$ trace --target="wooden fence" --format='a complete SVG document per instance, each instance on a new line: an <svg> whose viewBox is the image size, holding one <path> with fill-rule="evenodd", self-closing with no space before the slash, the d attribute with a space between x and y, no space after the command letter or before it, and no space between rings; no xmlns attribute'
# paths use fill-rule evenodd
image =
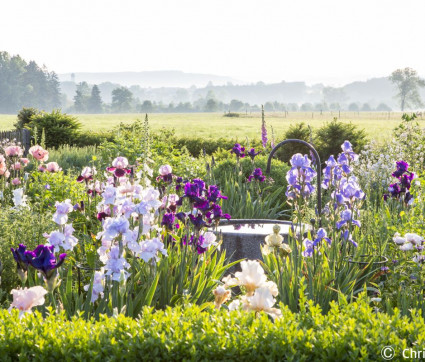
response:
<svg viewBox="0 0 425 362"><path fill-rule="evenodd" d="M4 131L0 131L0 141L7 139L10 141L16 140L16 142L20 142L25 151L25 154L27 154L30 147L31 137L30 131L27 129L20 129L22 130Z"/></svg>

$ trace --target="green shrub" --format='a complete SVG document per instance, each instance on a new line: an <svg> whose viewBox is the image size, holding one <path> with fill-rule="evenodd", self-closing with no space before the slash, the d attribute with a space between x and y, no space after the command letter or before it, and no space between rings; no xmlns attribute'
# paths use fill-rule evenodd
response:
<svg viewBox="0 0 425 362"><path fill-rule="evenodd" d="M282 139L280 139L280 142L289 139L299 139L311 143L312 133L310 127L303 122L300 123L292 124L289 128L283 135ZM288 143L281 147L277 150L274 157L284 162L288 162L294 154L298 153L305 154L309 154L309 149L305 146L301 144L297 143Z"/></svg>
<svg viewBox="0 0 425 362"><path fill-rule="evenodd" d="M30 123L33 116L39 115L40 113L37 109L33 108L22 108L22 109L18 114L17 116L18 120L14 125L14 127L18 129L22 129L26 127L26 125Z"/></svg>
<svg viewBox="0 0 425 362"><path fill-rule="evenodd" d="M113 132L105 132L97 133L87 132L83 132L85 133L81 133L73 140L72 145L76 146L77 147L94 146L98 146L99 145L103 142L111 141L115 138Z"/></svg>
<svg viewBox="0 0 425 362"><path fill-rule="evenodd" d="M190 154L194 157L198 157L204 150L208 155L212 155L214 153L220 148L226 150L231 150L235 143L241 143L236 139L230 139L225 138L213 139L195 138L189 137L183 137L181 138L173 138L171 142L175 145L176 148L181 148L186 147ZM260 140L251 140L251 147L258 147L260 144Z"/></svg>
<svg viewBox="0 0 425 362"><path fill-rule="evenodd" d="M45 146L50 149L53 148L57 148L62 145L66 144L71 145L79 136L79 132L81 125L75 117L62 113L58 110L55 110L50 113L44 113L46 112L31 116L31 121L27 124L26 128L30 129L37 140L41 140L43 132L45 136ZM35 131L38 134L34 135Z"/></svg>
<svg viewBox="0 0 425 362"><path fill-rule="evenodd" d="M366 134L364 130L359 128L355 125L351 123L344 123L334 118L334 120L326 124L317 130L316 133L315 142L316 148L320 156L322 162L326 161L330 155L338 156L336 155L341 152L341 146L345 140L350 141L353 146L353 150L358 154L363 148L367 142Z"/></svg>
<svg viewBox="0 0 425 362"><path fill-rule="evenodd" d="M378 313L364 300L340 307L333 303L330 312L325 315L311 303L300 313L295 314L283 307L282 317L272 322L265 313L216 311L202 312L202 308L193 306L185 308L168 308L163 311L152 312L151 308L145 307L137 320L120 315L110 318L101 315L99 322L75 317L68 321L63 315L47 315L44 319L40 313L29 314L20 320L16 309L12 314L5 310L0 310L0 348L3 360L14 360L55 361L61 360L100 361L136 360L157 361L163 360L182 361L214 360L227 361L335 361L382 360L381 351L384 346L392 346L395 351L395 360L401 360L405 349L422 351L425 341L425 325L423 317L414 312L411 318L403 317L396 311L393 315Z"/></svg>
<svg viewBox="0 0 425 362"><path fill-rule="evenodd" d="M224 117L240 117L240 114L239 113L231 112L227 112L229 113L226 113L225 112Z"/></svg>

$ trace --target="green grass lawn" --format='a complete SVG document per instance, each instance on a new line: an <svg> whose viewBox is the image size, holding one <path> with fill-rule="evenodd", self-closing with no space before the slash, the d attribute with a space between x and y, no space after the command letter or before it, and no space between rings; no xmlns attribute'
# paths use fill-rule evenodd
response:
<svg viewBox="0 0 425 362"><path fill-rule="evenodd" d="M238 117L224 117L222 113L154 113L149 115L150 125L153 130L167 129L174 128L178 136L214 138L223 137L230 138L237 137L238 139L260 137L261 127L261 113L243 114ZM280 135L288 128L290 124L302 121L310 125L313 129L321 126L335 117L339 117L342 122L351 122L366 130L367 135L372 139L382 140L389 136L393 128L400 122L402 113L398 112L340 112L322 112L291 112L286 115L282 113L265 113L266 121L269 131L272 125L275 134ZM81 122L84 130L93 131L110 130L121 122L128 124L137 119L143 119L145 114L104 114L100 115L86 114L75 115ZM0 115L0 130L12 129L16 119L16 115Z"/></svg>

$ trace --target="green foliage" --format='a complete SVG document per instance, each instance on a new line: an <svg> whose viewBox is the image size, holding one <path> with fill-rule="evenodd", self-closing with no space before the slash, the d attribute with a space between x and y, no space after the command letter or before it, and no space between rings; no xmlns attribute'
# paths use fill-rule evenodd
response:
<svg viewBox="0 0 425 362"><path fill-rule="evenodd" d="M54 210L55 201L61 202L67 199L71 199L74 204L82 200L85 195L85 189L83 185L76 182L76 178L75 174L65 174L61 171L56 173L42 172L37 171L32 174L27 187L26 194L35 202L40 209L39 212L46 212L46 210Z"/></svg>
<svg viewBox="0 0 425 362"><path fill-rule="evenodd" d="M0 208L0 260L3 265L3 271L1 277L1 283L0 288L7 293L8 298L11 289L18 287L19 283L16 271L16 263L12 255L10 248L16 248L20 244L25 244L31 250L40 244L44 244L44 240L43 234L48 228L54 224L51 218L51 213L42 213L38 210L32 210L25 208L17 210L9 208Z"/></svg>
<svg viewBox="0 0 425 362"><path fill-rule="evenodd" d="M397 311L392 315L376 313L365 299L351 304L339 306L334 302L328 314L323 315L319 307L307 302L303 312L295 314L283 307L283 316L273 322L264 313L256 313L217 311L202 312L202 308L195 306L184 308L168 308L163 311L152 312L152 308L145 307L137 320L120 315L110 318L101 315L99 321L85 320L76 316L69 320L63 315L50 314L44 318L38 312L19 319L17 310L10 314L5 310L0 311L0 346L3 360L38 360L42 361L73 360L110 361L115 360L171 360L175 361L190 360L266 361L279 360L331 360L335 361L380 360L383 346L393 346L397 360L401 358L404 349L422 350L425 340L425 325L423 317L417 313L413 313L411 318L403 317Z"/></svg>
<svg viewBox="0 0 425 362"><path fill-rule="evenodd" d="M326 161L330 155L336 155L341 152L341 145L345 140L349 140L353 146L353 150L358 154L367 143L366 134L364 130L360 130L357 126L351 123L345 123L337 120L335 117L334 120L324 125L316 131L315 144L317 150L320 156L322 162Z"/></svg>
<svg viewBox="0 0 425 362"><path fill-rule="evenodd" d="M257 181L248 182L248 178L255 168L261 168L265 172L267 164L267 157L259 155L255 159L254 165L249 158L241 159L239 166L234 158L226 158L216 164L212 169L212 178L211 182L217 184L228 198L223 204L223 210L231 215L233 219L242 218L280 219L285 216L287 208L285 204L285 193L287 185L285 175L289 167L278 160L273 160L270 177L267 177L265 183L260 183Z"/></svg>
<svg viewBox="0 0 425 362"><path fill-rule="evenodd" d="M14 127L18 129L22 129L26 127L26 125L30 123L32 117L39 114L40 113L37 109L33 108L27 108L23 107L19 112L17 116L18 120L17 121L14 125Z"/></svg>
<svg viewBox="0 0 425 362"><path fill-rule="evenodd" d="M75 139L79 136L79 132L81 125L75 117L62 113L58 110L55 110L50 113L41 112L41 114L32 116L30 123L25 127L31 130L34 135L39 141L42 137L43 130L45 134L45 143L47 148L57 148L60 146L65 144L72 145ZM33 132L37 132L36 136Z"/></svg>
<svg viewBox="0 0 425 362"><path fill-rule="evenodd" d="M188 151L193 157L197 157L205 150L206 154L211 155L221 148L222 149L229 151L231 150L235 143L239 143L237 139L218 138L218 139L203 138L183 137L173 137L172 142L176 148L181 148L186 147ZM251 147L257 147L261 144L259 140L251 141Z"/></svg>
<svg viewBox="0 0 425 362"><path fill-rule="evenodd" d="M288 139L297 139L312 143L312 131L310 127L303 122L300 123L292 124L286 132L285 132L281 141ZM305 154L309 154L309 149L305 146L300 144L294 143L290 143L283 146L277 150L274 157L284 162L288 162L294 154L298 153Z"/></svg>

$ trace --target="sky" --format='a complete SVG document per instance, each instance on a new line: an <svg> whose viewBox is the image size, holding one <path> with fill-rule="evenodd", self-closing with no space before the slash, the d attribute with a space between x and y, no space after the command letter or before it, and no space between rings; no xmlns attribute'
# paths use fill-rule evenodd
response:
<svg viewBox="0 0 425 362"><path fill-rule="evenodd" d="M425 4L423 0L239 0L59 0L4 0L1 6L0 37L0 49L47 66L49 70L59 73L170 70L228 76L247 82L305 81L309 84L321 83L337 86L353 81L387 76L396 69L409 66L417 70L420 75L425 76L425 62L424 29Z"/></svg>

